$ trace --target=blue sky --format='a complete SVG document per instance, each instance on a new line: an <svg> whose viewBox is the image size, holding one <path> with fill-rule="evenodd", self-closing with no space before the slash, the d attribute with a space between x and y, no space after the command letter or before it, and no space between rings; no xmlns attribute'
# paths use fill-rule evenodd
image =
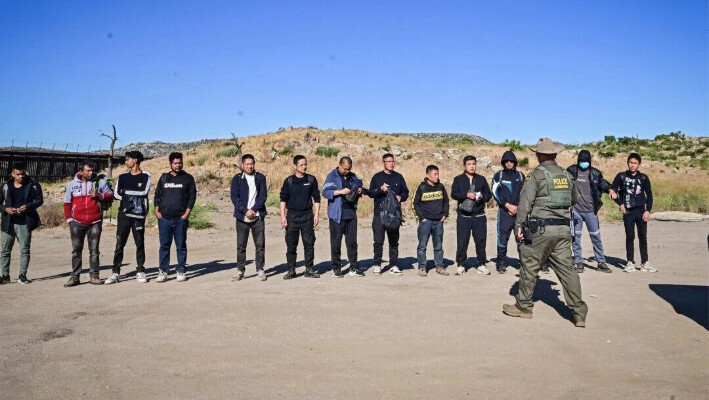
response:
<svg viewBox="0 0 709 400"><path fill-rule="evenodd" d="M650 137L678 129L689 135L709 135L709 9L706 1L307 1L163 1L0 1L0 146L10 141L101 145L98 129L108 131L116 123L122 143L153 140L174 141L259 134L290 125L364 129L379 132L465 132L479 134L491 140L517 139L530 143L544 135L573 144L601 138L605 135Z"/></svg>

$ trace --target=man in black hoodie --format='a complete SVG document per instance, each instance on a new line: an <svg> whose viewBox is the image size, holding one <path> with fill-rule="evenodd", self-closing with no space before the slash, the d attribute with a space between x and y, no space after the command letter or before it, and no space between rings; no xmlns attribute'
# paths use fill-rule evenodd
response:
<svg viewBox="0 0 709 400"><path fill-rule="evenodd" d="M465 273L465 263L467 259L467 253L471 232L474 240L477 260L476 272L488 276L490 273L485 264L488 262L486 254L487 221L485 211L485 206L492 196L487 181L483 176L476 174L476 158L470 154L463 158L464 172L454 178L451 191L451 197L458 201L456 226L457 240L456 262L458 267L456 271L456 276Z"/></svg>
<svg viewBox="0 0 709 400"><path fill-rule="evenodd" d="M497 247L496 268L498 273L502 274L506 273L506 268L508 267L507 246L511 232L513 231L522 188L524 183L524 175L520 172L516 170L517 164L517 160L515 154L511 151L506 151L503 155L501 161L503 170L496 172L492 179L492 193L499 207L497 218ZM517 243L518 255L519 251L520 243Z"/></svg>
<svg viewBox="0 0 709 400"><path fill-rule="evenodd" d="M587 150L581 150L578 155L577 164L569 166L567 170L575 179L574 189L577 193L577 203L572 206L572 216L574 224L574 239L572 246L576 268L579 273L585 272L582 254L581 239L583 227L585 221L591 239L596 260L598 264L597 271L611 273L611 269L607 266L601 239L599 219L597 214L602 205L601 196L603 192L608 193L613 200L617 197L615 191L611 189L610 183L603 179L601 171L591 166L591 153Z"/></svg>
<svg viewBox="0 0 709 400"><path fill-rule="evenodd" d="M430 165L426 167L426 178L418 187L415 194L413 204L416 218L419 222L417 231L418 237L417 255L418 265L418 274L423 277L427 276L426 265L426 250L429 238L433 237L434 260L436 272L442 275L448 275L445 269L442 244L444 231L443 224L449 214L449 199L445 186L440 182L438 166Z"/></svg>

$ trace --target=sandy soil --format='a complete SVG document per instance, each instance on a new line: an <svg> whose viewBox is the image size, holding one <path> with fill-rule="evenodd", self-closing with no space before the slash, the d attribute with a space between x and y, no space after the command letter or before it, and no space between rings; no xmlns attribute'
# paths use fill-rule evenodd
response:
<svg viewBox="0 0 709 400"><path fill-rule="evenodd" d="M13 284L17 276L17 250L13 253L12 284L0 286L0 338L0 399L65 399L380 398L402 398L703 399L709 397L708 266L706 236L709 231L709 221L697 223L650 222L650 257L661 272L626 274L615 268L611 275L588 270L581 277L589 312L587 329L576 329L568 319L555 274L540 276L533 320L504 317L500 309L516 288L516 274L481 276L471 271L463 276L440 277L431 271L426 279L407 269L402 276L388 275L335 279L330 272L328 231L323 227L318 230L316 261L324 276L320 279L281 280L285 267L283 233L271 217L267 234L267 283L254 278L253 263L247 267L247 280L231 282L235 264L233 217L227 211L216 213L217 229L189 232L189 281L139 284L134 280L134 245L127 246L124 281L115 285L62 288L70 269L70 241L64 227L35 232L29 285ZM606 224L602 226L606 253L619 263L625 254L622 224ZM404 226L400 253L406 268L410 268L415 258L415 226ZM101 249L102 277L108 277L115 239L113 227L105 227ZM360 221L360 258L366 268L371 265L371 234L366 221ZM149 276L156 276L157 236L152 230L147 237ZM447 223L444 244L446 259L451 261L455 252L454 223ZM490 221L487 250L492 257L495 250L494 221ZM592 255L589 239L584 237L585 256ZM254 257L252 243L247 256Z"/></svg>

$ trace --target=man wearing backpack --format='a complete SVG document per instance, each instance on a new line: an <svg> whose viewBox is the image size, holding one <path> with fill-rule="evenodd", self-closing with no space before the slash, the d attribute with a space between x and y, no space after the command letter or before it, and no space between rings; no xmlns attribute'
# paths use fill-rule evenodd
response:
<svg viewBox="0 0 709 400"><path fill-rule="evenodd" d="M576 268L579 273L585 272L582 254L581 239L583 227L585 221L590 236L597 265L597 271L608 273L612 272L606 263L601 237L599 219L597 214L602 205L601 196L603 192L608 193L613 200L617 198L615 191L611 189L611 185L603 177L601 171L591 166L591 153L587 150L581 150L578 155L577 164L569 166L567 169L575 179L575 188L578 200L572 209L572 213L574 225L574 240L572 246Z"/></svg>
<svg viewBox="0 0 709 400"><path fill-rule="evenodd" d="M327 210L329 222L331 253L331 261L334 275L342 278L341 263L341 244L344 235L349 263L349 276L363 277L364 273L359 269L357 249L357 202L363 191L362 182L355 173L351 172L353 162L350 157L345 156L340 159L339 165L328 174L323 185L322 196L328 199L328 206Z"/></svg>
<svg viewBox="0 0 709 400"><path fill-rule="evenodd" d="M234 206L234 216L236 220L237 252L237 269L234 281L240 281L245 275L246 249L249 232L252 234L255 246L255 261L257 274L261 281L267 280L264 270L265 258L265 225L267 190L266 177L255 170L255 157L250 154L244 154L242 158L242 172L233 177L230 189L231 200Z"/></svg>
<svg viewBox="0 0 709 400"><path fill-rule="evenodd" d="M1 222L2 252L0 258L0 263L2 267L2 277L0 277L0 284L10 284L10 260L12 248L16 238L20 246L20 264L18 280L19 284L27 284L31 282L26 276L30 260L30 251L32 231L40 225L40 219L37 210L43 203L43 194L40 184L26 175L26 164L17 162L12 165L10 179L0 187L0 204Z"/></svg>
<svg viewBox="0 0 709 400"><path fill-rule="evenodd" d="M281 225L285 230L285 239L287 247L286 257L289 270L282 278L288 280L296 277L296 261L298 241L302 235L306 270L303 276L309 278L320 278L319 274L314 270L314 251L315 235L314 228L319 222L320 198L317 179L313 175L307 174L307 158L302 155L296 155L293 159L295 173L284 180L280 193L280 213Z"/></svg>
<svg viewBox="0 0 709 400"><path fill-rule="evenodd" d="M395 171L395 160L393 154L387 153L382 156L383 170L377 173L372 177L369 187L369 196L374 199L374 205L372 227L374 244L373 245L374 258L373 275L380 275L382 271L381 263L382 263L383 246L385 233L388 238L389 248L389 272L395 275L403 274L397 266L401 219L401 203L408 199L409 193L406 183L402 175ZM383 225L382 217L383 211L388 217Z"/></svg>
<svg viewBox="0 0 709 400"><path fill-rule="evenodd" d="M456 275L462 275L465 271L465 263L467 259L467 251L471 234L474 240L477 262L476 273L486 275L491 275L486 266L487 261L486 252L487 222L485 211L485 206L492 196L486 178L476 173L476 158L470 154L463 158L464 172L454 178L451 190L451 197L458 201L456 225L457 239L456 261L457 265Z"/></svg>
<svg viewBox="0 0 709 400"><path fill-rule="evenodd" d="M520 194L524 183L524 177L522 173L516 170L517 164L517 160L515 154L511 151L506 151L501 158L502 170L495 173L492 179L492 193L499 207L497 215L497 247L496 268L498 273L505 274L508 266L507 249L510 235L513 230L520 198ZM519 242L517 247L519 255Z"/></svg>
<svg viewBox="0 0 709 400"><path fill-rule="evenodd" d="M169 155L169 159L171 171L162 174L155 189L154 200L154 210L158 223L160 245L159 254L159 273L155 282L167 282L170 266L170 256L171 246L174 238L178 263L176 267L177 275L176 282L183 282L187 280L186 273L187 247L186 243L187 237L188 220L196 201L197 194L195 181L192 175L187 173L183 169L183 154L178 152L174 152Z"/></svg>
<svg viewBox="0 0 709 400"><path fill-rule="evenodd" d="M66 221L69 225L72 247L72 270L69 281L63 285L67 288L79 285L80 281L79 277L82 269L82 253L85 239L88 238L90 257L90 284L104 284L99 277L99 246L102 229L103 213L101 202L109 204L113 201L113 191L105 176L95 174L96 164L88 159L80 164L81 168L74 178L66 187L64 202L64 214Z"/></svg>

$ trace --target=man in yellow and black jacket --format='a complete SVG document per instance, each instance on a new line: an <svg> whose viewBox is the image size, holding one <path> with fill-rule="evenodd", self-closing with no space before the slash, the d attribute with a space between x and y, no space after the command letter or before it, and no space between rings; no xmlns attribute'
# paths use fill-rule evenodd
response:
<svg viewBox="0 0 709 400"><path fill-rule="evenodd" d="M444 266L442 243L444 230L443 224L449 213L449 197L445 188L439 178L439 169L434 165L428 165L426 169L426 178L417 188L413 203L415 214L419 223L417 231L418 239L417 255L419 276L426 276L426 250L429 238L433 238L434 260L437 274L448 275Z"/></svg>

